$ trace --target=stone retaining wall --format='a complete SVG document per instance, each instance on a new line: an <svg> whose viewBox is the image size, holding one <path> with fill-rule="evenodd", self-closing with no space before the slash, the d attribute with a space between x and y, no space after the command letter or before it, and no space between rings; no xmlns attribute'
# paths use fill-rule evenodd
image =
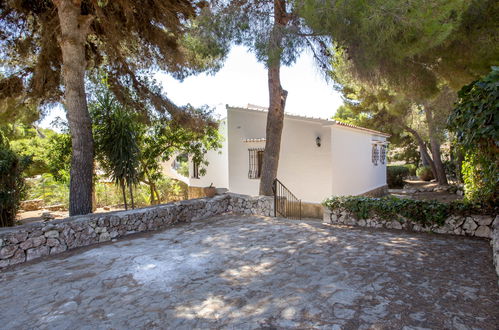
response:
<svg viewBox="0 0 499 330"><path fill-rule="evenodd" d="M493 224L492 240L491 241L492 248L494 261L495 268L498 275L499 277L499 221L498 216L495 220Z"/></svg>
<svg viewBox="0 0 499 330"><path fill-rule="evenodd" d="M388 185L384 185L374 189L361 194L361 196L372 197L379 197L386 196L388 193Z"/></svg>
<svg viewBox="0 0 499 330"><path fill-rule="evenodd" d="M494 216L484 216L480 215L468 216L461 216L453 215L446 219L443 226L436 225L426 226L411 221L399 215L397 220L388 221L377 217L373 217L368 219L358 219L351 213L347 210L333 210L325 209L324 216L324 223L341 224L357 226L380 228L402 229L419 232L432 232L442 234L446 234L468 236L473 236L485 238L492 238L492 224L494 221ZM495 222L499 222L499 216L497 216Z"/></svg>
<svg viewBox="0 0 499 330"><path fill-rule="evenodd" d="M57 254L71 249L108 241L131 234L139 232L163 229L174 224L199 220L213 216L229 212L241 214L249 214L269 216L273 214L273 201L271 197L258 196L253 197L228 193L210 198L188 200L132 210L76 216L44 223L40 222L14 227L0 229L0 268L25 262L44 256Z"/></svg>

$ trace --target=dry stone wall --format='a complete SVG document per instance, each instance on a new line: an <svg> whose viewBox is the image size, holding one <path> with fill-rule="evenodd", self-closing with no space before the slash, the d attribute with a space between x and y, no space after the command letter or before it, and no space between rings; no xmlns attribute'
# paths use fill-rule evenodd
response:
<svg viewBox="0 0 499 330"><path fill-rule="evenodd" d="M378 228L401 229L419 232L433 232L433 233L480 237L485 238L492 238L492 233L493 223L499 222L499 216L494 217L492 216L474 215L470 216L461 216L453 215L447 218L444 225L440 226L436 224L425 226L400 216L396 217L399 220L386 220L375 216L367 219L357 219L350 211L342 209L332 210L326 209L324 213L324 222L332 224L341 224L357 226Z"/></svg>
<svg viewBox="0 0 499 330"><path fill-rule="evenodd" d="M499 277L499 219L499 215L495 220L493 224L492 240L491 241L492 248L494 261L495 268L498 275Z"/></svg>
<svg viewBox="0 0 499 330"><path fill-rule="evenodd" d="M240 214L249 214L269 216L273 214L273 207L272 198L262 196L254 197L232 194L224 194L209 198L195 199L126 211L122 211L71 217L44 223L40 222L28 224L21 226L0 229L0 268L21 263L45 256L57 254L73 248L81 247L108 241L138 232L149 231L163 229L174 224L194 221L229 212Z"/></svg>

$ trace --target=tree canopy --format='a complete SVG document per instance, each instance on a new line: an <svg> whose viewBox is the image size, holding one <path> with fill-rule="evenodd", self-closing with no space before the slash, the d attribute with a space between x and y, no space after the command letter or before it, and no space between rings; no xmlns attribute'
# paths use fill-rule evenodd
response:
<svg viewBox="0 0 499 330"><path fill-rule="evenodd" d="M109 86L121 103L145 115L151 106L159 113L165 114L176 123L194 128L203 127L209 119L207 115L188 107L178 107L159 90L151 87L147 79L152 70L165 70L180 78L192 73L219 67L219 49L195 34L187 36L187 31L193 20L205 5L203 1L180 0L176 1L141 1L119 0L115 1L83 0L26 1L13 0L0 2L0 60L6 74L0 82L0 98L11 103L45 105L63 101L66 109L72 144L72 153L70 183L70 215L90 213L92 209L93 144L91 119L88 113L85 80L88 70L99 69L107 73Z"/></svg>

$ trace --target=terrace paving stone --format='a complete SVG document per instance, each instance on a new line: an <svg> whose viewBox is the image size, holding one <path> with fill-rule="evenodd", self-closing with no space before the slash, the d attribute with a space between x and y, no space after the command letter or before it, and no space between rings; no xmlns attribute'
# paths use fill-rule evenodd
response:
<svg viewBox="0 0 499 330"><path fill-rule="evenodd" d="M486 240L396 231L331 226L315 221L295 221L252 216L224 215L151 233L139 234L110 243L74 250L0 271L0 329L118 329L137 328L164 329L223 328L231 329L284 328L363 329L499 329L499 290L493 266L490 246Z"/></svg>

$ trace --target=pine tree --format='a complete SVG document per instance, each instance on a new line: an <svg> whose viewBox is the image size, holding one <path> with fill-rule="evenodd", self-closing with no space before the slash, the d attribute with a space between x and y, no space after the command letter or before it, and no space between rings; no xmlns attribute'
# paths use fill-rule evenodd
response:
<svg viewBox="0 0 499 330"><path fill-rule="evenodd" d="M137 111L146 111L151 104L158 112L169 113L171 119L183 125L202 126L204 118L196 113L193 117L185 108L179 108L157 90L150 89L143 79L152 68L166 70L180 78L193 72L217 66L218 49L214 48L203 56L196 55L192 51L200 48L194 39L186 37L186 26L199 12L203 3L187 0L147 1L115 0L111 1L91 0L35 0L31 1L9 0L0 2L0 53L7 75L0 83L0 99L5 100L19 99L25 102L46 105L58 102L64 102L72 140L72 157L70 187L70 215L84 214L92 212L93 143L91 119L88 112L85 82L85 77L88 70L101 67L107 73L110 87L123 104L128 104ZM136 96L130 99L127 92L130 87Z"/></svg>

